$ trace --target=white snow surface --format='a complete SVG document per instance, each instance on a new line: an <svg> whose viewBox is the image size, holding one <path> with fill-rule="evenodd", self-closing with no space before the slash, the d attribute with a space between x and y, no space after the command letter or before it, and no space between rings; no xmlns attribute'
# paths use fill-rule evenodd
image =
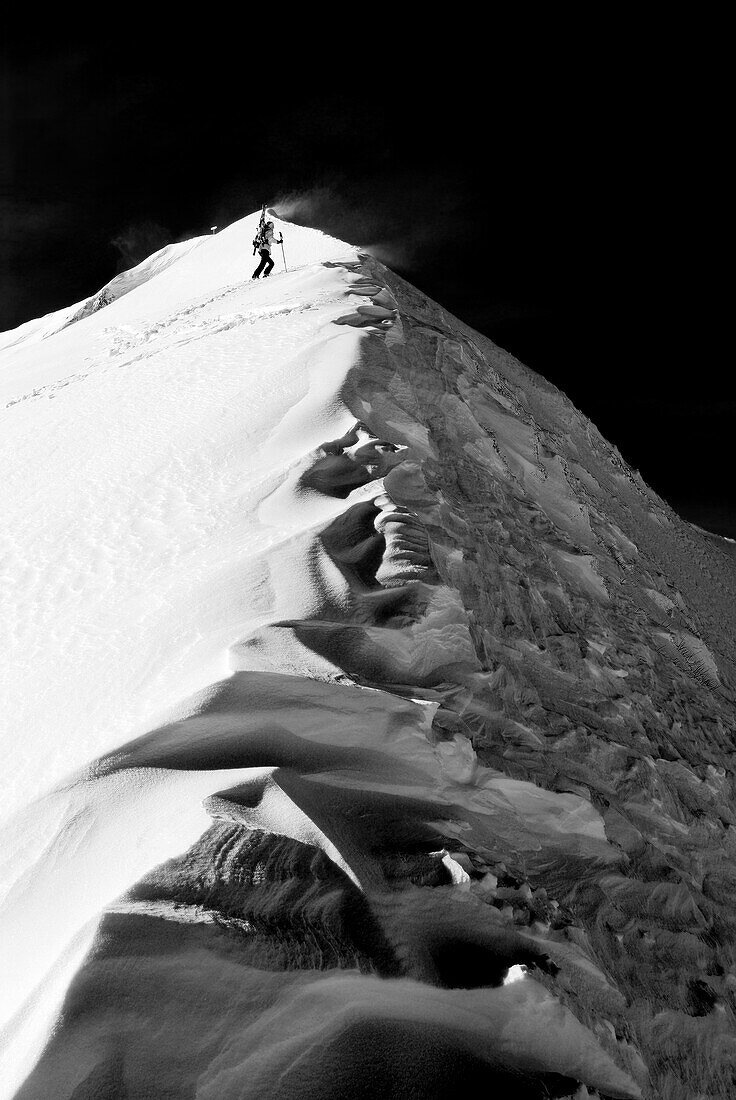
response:
<svg viewBox="0 0 736 1100"><path fill-rule="evenodd" d="M214 236L199 239L173 263L109 306L40 342L18 344L0 363L1 457L3 466L2 617L9 654L3 661L3 737L21 743L20 757L6 773L5 812L51 787L63 776L113 748L156 713L226 673L226 647L276 610L259 559L291 538L291 519L258 521L259 506L310 449L350 420L335 397L352 358L356 334L329 325L343 311L344 270L323 268L319 262L350 255L349 246L314 231L286 226L291 271L267 282L250 282L254 218L248 218ZM322 517L304 514L296 523L303 530Z"/></svg>

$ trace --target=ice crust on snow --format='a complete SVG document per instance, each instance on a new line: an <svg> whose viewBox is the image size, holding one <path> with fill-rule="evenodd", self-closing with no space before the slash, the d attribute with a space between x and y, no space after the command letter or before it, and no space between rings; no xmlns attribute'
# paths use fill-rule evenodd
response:
<svg viewBox="0 0 736 1100"><path fill-rule="evenodd" d="M664 1011L703 1023L685 1030L692 1052L719 1041L724 1062L734 1053L719 1017L693 1014L699 972L679 965L661 994L641 984L675 957L703 960L688 938L724 924L725 865L710 853L730 850L731 790L720 752L733 711L733 650L691 560L696 555L733 592L733 562L670 512L560 393L351 245L279 220L290 271L250 282L256 214L218 234L165 249L88 301L0 337L1 456L6 475L2 547L6 789L0 899L3 986L0 1096L29 1098L103 1095L341 1097L369 1086L412 1097L510 1089L530 1098L588 1087L613 1098L658 1095L685 1071L657 1055ZM712 1005L728 1006L728 990L709 963ZM629 968L644 913L649 958ZM682 852L705 869L706 889L685 876Z"/></svg>

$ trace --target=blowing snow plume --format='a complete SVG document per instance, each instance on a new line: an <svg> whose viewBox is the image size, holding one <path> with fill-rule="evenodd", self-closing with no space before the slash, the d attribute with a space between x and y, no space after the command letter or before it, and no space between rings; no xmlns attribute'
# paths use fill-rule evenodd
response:
<svg viewBox="0 0 736 1100"><path fill-rule="evenodd" d="M472 216L459 205L451 179L437 183L412 172L405 172L390 193L384 192L379 181L369 178L360 186L342 181L288 193L273 203L273 208L281 218L313 226L327 226L338 235L345 233L361 242L361 249L386 264L402 268L412 263L426 248L449 247L453 240L457 248L469 247L474 240ZM418 220L414 207L415 201L421 201L424 217Z"/></svg>
<svg viewBox="0 0 736 1100"><path fill-rule="evenodd" d="M37 1100L94 1097L301 1098L470 1096L660 1098L733 1093L733 770L735 604L712 594L736 591L735 560L669 510L561 393L354 246L276 218L290 264L263 283L250 281L256 213L170 257L125 295L42 339L22 329L6 349L0 381L7 494L2 553L14 586L3 591L6 774L9 778L0 913L4 1011L0 1096Z"/></svg>

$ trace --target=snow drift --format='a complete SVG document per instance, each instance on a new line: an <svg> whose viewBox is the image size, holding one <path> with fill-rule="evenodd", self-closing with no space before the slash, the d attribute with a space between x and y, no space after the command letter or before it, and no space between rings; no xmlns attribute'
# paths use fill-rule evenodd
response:
<svg viewBox="0 0 736 1100"><path fill-rule="evenodd" d="M586 1087L608 1097L726 1095L734 1058L729 859L733 851L734 608L716 595L736 592L734 560L668 509L562 394L353 246L282 221L290 270L250 282L256 214L219 233L164 250L87 302L4 335L0 383L5 500L2 539L5 798L0 907L3 988L2 1095L26 1098L328 1096L570 1095ZM523 966L523 981L503 985L510 968Z"/></svg>

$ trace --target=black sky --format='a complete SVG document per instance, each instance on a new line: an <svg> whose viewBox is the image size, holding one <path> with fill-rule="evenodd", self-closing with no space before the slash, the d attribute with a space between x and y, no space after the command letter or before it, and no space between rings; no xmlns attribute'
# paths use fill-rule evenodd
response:
<svg viewBox="0 0 736 1100"><path fill-rule="evenodd" d="M481 28L449 12L432 22L423 8L404 20L383 11L313 8L291 29L208 22L204 15L175 33L120 29L106 36L5 42L2 57L2 160L0 166L0 330L88 296L123 269L164 244L222 226L288 194L305 195L301 219L371 250L407 279L562 388L657 490L688 519L736 539L736 496L732 489L731 431L736 407L736 386L726 364L726 298L719 256L731 255L725 236L730 210L725 89L717 26L627 23L621 12L601 8L598 18L549 16L543 25L530 8L513 27L492 18Z"/></svg>

